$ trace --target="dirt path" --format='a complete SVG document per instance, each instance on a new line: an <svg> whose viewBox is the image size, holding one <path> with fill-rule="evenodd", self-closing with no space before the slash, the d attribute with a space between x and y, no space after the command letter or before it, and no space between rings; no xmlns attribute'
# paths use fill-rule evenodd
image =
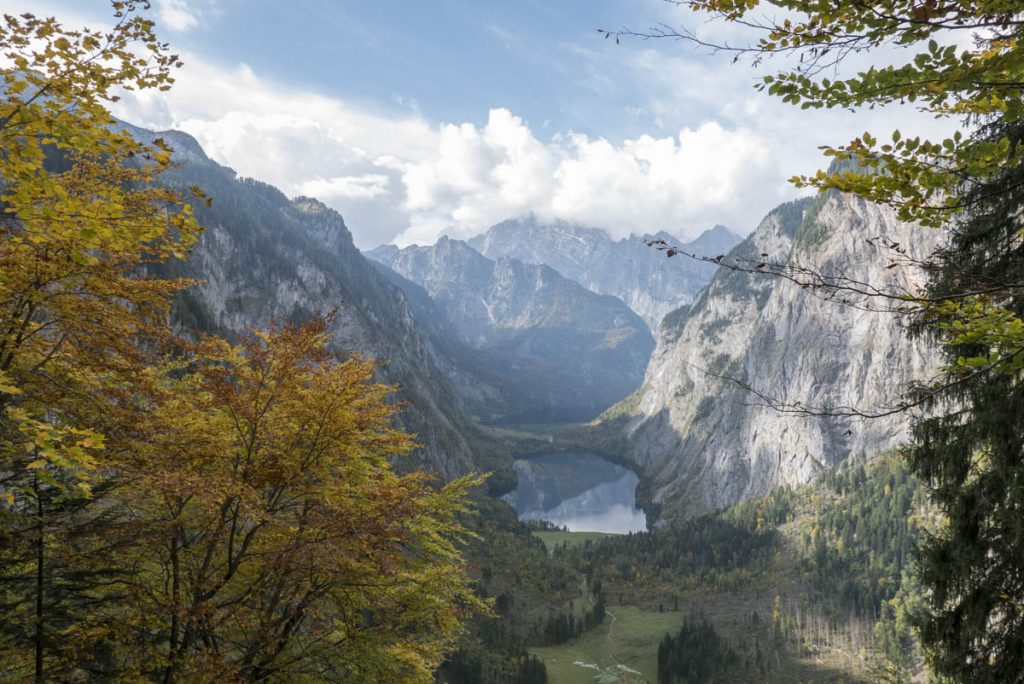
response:
<svg viewBox="0 0 1024 684"><path fill-rule="evenodd" d="M609 629L606 638L611 648L608 654L615 666L619 664L615 656L615 652L618 646L613 637L613 632L617 618L614 613L606 609L605 614L610 617Z"/></svg>

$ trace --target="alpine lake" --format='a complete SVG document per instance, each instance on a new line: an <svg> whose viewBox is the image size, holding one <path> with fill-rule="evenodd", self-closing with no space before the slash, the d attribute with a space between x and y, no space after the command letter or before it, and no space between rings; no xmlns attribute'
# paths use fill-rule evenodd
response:
<svg viewBox="0 0 1024 684"><path fill-rule="evenodd" d="M636 474L593 453L581 452L557 452L540 454L516 460L513 465L518 477L518 487L501 498L514 507L520 520L546 521L572 532L596 532L610 534L623 534L647 531L645 512L635 506L635 492L639 480Z"/></svg>

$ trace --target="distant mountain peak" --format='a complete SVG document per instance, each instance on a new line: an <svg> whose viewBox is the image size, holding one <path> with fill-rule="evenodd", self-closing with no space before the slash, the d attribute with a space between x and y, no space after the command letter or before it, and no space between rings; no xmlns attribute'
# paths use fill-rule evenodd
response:
<svg viewBox="0 0 1024 684"><path fill-rule="evenodd" d="M697 242L703 240L713 239L717 240L726 239L733 240L736 244L744 238L737 234L725 225L717 224L711 228L704 231L690 242Z"/></svg>
<svg viewBox="0 0 1024 684"><path fill-rule="evenodd" d="M684 249L701 256L715 256L726 253L740 243L744 239L723 225L719 224L706 230L690 242L682 245Z"/></svg>
<svg viewBox="0 0 1024 684"><path fill-rule="evenodd" d="M614 239L603 229L583 226L562 220L543 221L532 215L499 222L485 233L470 239L467 244L488 257L512 256L526 263L545 265L594 292L616 296L623 300L655 330L666 313L691 302L698 291L711 279L716 266L690 260L667 260L663 254L646 246L643 239L663 239L701 253L714 250L716 254L726 252L743 239L722 226L711 228L691 243L681 243L677 237L663 230L651 235Z"/></svg>

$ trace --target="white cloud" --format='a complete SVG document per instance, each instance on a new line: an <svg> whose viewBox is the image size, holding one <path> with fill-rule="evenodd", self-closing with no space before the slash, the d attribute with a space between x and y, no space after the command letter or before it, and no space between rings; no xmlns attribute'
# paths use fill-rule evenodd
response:
<svg viewBox="0 0 1024 684"><path fill-rule="evenodd" d="M479 233L502 219L532 213L546 219L563 219L603 228L614 236L665 230L687 237L717 222L733 223L739 231L751 228L765 211L783 198L776 189L779 171L767 147L750 131L743 129L728 130L712 121L693 129L683 128L676 137L655 138L647 135L616 145L604 139L572 134L543 145L524 122L505 109L494 109L482 129L468 124L444 126L436 154L422 162L405 165L402 180L408 190L404 206L410 214L410 228L399 235L398 242L432 243L440 232L463 237Z"/></svg>
<svg viewBox="0 0 1024 684"><path fill-rule="evenodd" d="M770 153L776 173L761 176L764 187L746 187L739 200L760 217L773 207L768 198L789 199L801 194L786 180L794 175L811 174L829 164L820 147L843 145L866 130L884 140L894 128L937 141L949 136L960 125L954 119L939 119L919 111L911 104L859 109L855 112L839 109L803 110L754 88L758 76L786 66L783 60L768 60L755 70L746 59L736 63L721 55L711 55L680 43L656 41L618 58L624 72L620 79L634 85L649 113L649 125L657 130L672 131L696 121L715 121L727 132L745 131ZM741 44L740 29L711 22L694 26L709 39ZM892 50L871 56L857 55L844 65L845 73L855 71L874 59L896 62L908 55ZM756 222L734 219L737 209L717 219L739 232L747 232ZM608 70L615 68L606 55L594 55L595 67ZM732 32L712 36L711 31Z"/></svg>
<svg viewBox="0 0 1024 684"><path fill-rule="evenodd" d="M481 129L467 122L460 125L447 124L441 127L436 148L423 158L403 165L402 178L407 192L402 206L410 213L410 228L399 238L403 241L434 242L440 230L463 237L477 233L506 218L518 216L549 203L552 179L557 167L557 159L553 150L539 141L522 121L504 109L491 110L487 124Z"/></svg>
<svg viewBox="0 0 1024 684"><path fill-rule="evenodd" d="M301 188L303 193L320 199L324 201L351 198L372 198L388 193L389 180L388 176L380 174L364 174L356 176L345 176L326 179L317 178L302 183Z"/></svg>
<svg viewBox="0 0 1024 684"><path fill-rule="evenodd" d="M444 234L469 237L504 219L534 213L544 218L559 218L605 228L616 236L664 229L686 236L720 221L747 231L780 197L777 167L763 142L750 130L710 122L682 130L675 136L643 136L620 143L570 133L542 141L527 123L506 109L492 109L484 126L468 123L432 125L416 113L377 114L336 99L261 79L245 64L226 70L189 55L169 93L132 93L120 104L119 116L154 129L177 128L193 134L211 157L243 174L274 184L290 195L315 195L346 215L358 243L366 246L392 240L427 243Z"/></svg>
<svg viewBox="0 0 1024 684"><path fill-rule="evenodd" d="M401 165L424 158L436 148L437 130L416 114L387 116L357 109L336 98L261 79L244 63L232 68L219 67L193 55L184 54L185 66L177 72L174 88L164 93L149 91L127 93L114 112L125 120L156 130L175 128L193 134L210 157L244 175L271 183L290 196L303 194L316 196L345 214L358 244L371 246L388 240L408 227L408 216L396 210L403 197L400 173L385 162L389 154Z"/></svg>
<svg viewBox="0 0 1024 684"><path fill-rule="evenodd" d="M602 139L590 140L580 135L573 138L574 156L563 161L556 175L557 191L551 207L552 213L585 223L601 225L616 233L651 232L661 229L687 234L718 221L734 223L740 231L756 221L764 206L778 201L778 197L764 191L779 172L766 146L751 131L744 129L727 130L715 122L706 122L695 129L683 128L676 137L655 138L645 135L616 147Z"/></svg>
<svg viewBox="0 0 1024 684"><path fill-rule="evenodd" d="M199 23L196 11L189 4L188 0L158 0L157 5L157 17L160 24L175 32L184 32L196 27Z"/></svg>
<svg viewBox="0 0 1024 684"><path fill-rule="evenodd" d="M151 128L178 128L193 134L211 157L245 175L272 183L289 195L315 195L344 214L359 246L372 246L384 241L431 243L443 234L467 238L502 220L532 213L546 219L563 219L603 228L615 236L664 230L685 238L719 222L744 234L773 206L798 194L784 179L826 164L816 146L842 142L866 127L875 132L894 127L922 130L920 115L892 108L873 113L801 112L750 88L751 81L726 77L727 65L709 66L642 50L627 65L635 79L652 96L635 111L637 121L648 115L654 132L619 141L567 132L544 138L508 109L491 109L485 123L430 123L417 111L374 112L336 98L262 79L244 64L225 69L188 54L174 88L167 93L132 93L121 105L118 115Z"/></svg>
<svg viewBox="0 0 1024 684"><path fill-rule="evenodd" d="M442 233L469 237L503 219L530 213L603 227L615 235L664 229L685 237L719 221L745 233L775 204L798 194L784 179L827 165L817 146L842 143L867 128L879 137L894 127L939 139L954 125L919 114L908 106L856 112L800 110L752 89L756 76L749 65L668 42L626 43L619 49L602 40L598 48L559 43L549 46L509 34L499 36L509 47L615 100L632 133L624 140L561 132L551 137L547 121L533 127L506 109L492 109L484 123L439 123L426 121L413 98L395 92L383 112L294 86L265 80L244 64L224 68L187 53L172 91L129 93L115 111L126 120L155 129L178 128L193 134L211 157L241 173L274 184L288 195L313 194L342 212L361 247L393 240L431 242ZM170 29L190 31L218 13L217 0L157 0L157 17ZM708 40L744 42L742 27L706 21L650 0L667 21L684 20ZM74 12L55 0L38 0L36 11L61 13L69 25L109 21L98 6L75 3ZM587 122L606 114L584 98L569 118ZM0 0L2 11L20 12L13 0ZM761 67L762 73L785 65L773 60Z"/></svg>

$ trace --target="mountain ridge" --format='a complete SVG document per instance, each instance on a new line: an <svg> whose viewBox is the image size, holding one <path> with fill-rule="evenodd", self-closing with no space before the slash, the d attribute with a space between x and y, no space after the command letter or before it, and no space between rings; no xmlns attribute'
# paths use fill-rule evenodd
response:
<svg viewBox="0 0 1024 684"><path fill-rule="evenodd" d="M462 241L444 237L433 246L382 247L365 254L423 289L458 333L461 343L478 351L478 359L490 358L498 375L504 375L504 390L546 408L548 415L542 420L535 419L525 422L552 422L558 413L565 420L591 420L607 406L630 393L638 385L654 342L643 321L617 298L593 293L547 266L524 263L511 257L487 258ZM537 408L538 418L546 410Z"/></svg>
<svg viewBox="0 0 1024 684"><path fill-rule="evenodd" d="M806 407L848 406L874 408L888 403L914 380L925 378L934 369L935 355L923 341L908 339L893 314L864 311L818 298L798 284L780 278L731 270L723 266L691 304L666 315L641 390L605 414L603 427L622 431L626 458L638 466L652 485L653 499L670 515L689 515L765 494L777 485L803 484L854 455L873 455L897 447L908 435L907 419L901 414L860 422L848 417L786 413L766 405L752 390L783 401L799 401ZM811 264L822 273L841 273L860 281L914 288L923 278L912 266L888 269L891 256L875 238L881 235L909 246L911 259L925 259L937 245L937 232L898 222L893 211L847 195L828 193L782 205L770 212L757 229L724 260L761 259L790 264Z"/></svg>
<svg viewBox="0 0 1024 684"><path fill-rule="evenodd" d="M195 184L212 198L212 206L196 205L195 214L205 232L187 259L161 267L166 274L198 280L174 303L174 324L181 330L195 329L234 338L271 323L298 321L334 312L330 329L332 349L343 354L357 353L380 359L379 380L397 386L395 400L409 403L396 419L403 428L415 434L419 445L410 458L398 461L401 468L424 467L448 479L479 469L509 470L507 454L484 435L461 410L430 341L422 334L405 295L360 254L341 215L318 200L307 197L289 198L269 184L237 176L234 171L211 160L192 136L179 131L154 132L125 124L134 135L144 139L163 138L173 149L178 167L165 172L161 182L184 192Z"/></svg>
<svg viewBox="0 0 1024 684"><path fill-rule="evenodd" d="M487 257L511 256L527 263L545 264L594 292L618 297L643 318L652 332L656 332L663 316L683 304L687 304L714 274L714 265L700 262L668 263L663 254L646 246L645 239L662 239L712 257L727 251L742 239L723 226L716 226L689 243L682 243L666 232L614 240L602 229L584 227L562 221L543 223L532 217L501 222L482 234L468 240L469 244Z"/></svg>

